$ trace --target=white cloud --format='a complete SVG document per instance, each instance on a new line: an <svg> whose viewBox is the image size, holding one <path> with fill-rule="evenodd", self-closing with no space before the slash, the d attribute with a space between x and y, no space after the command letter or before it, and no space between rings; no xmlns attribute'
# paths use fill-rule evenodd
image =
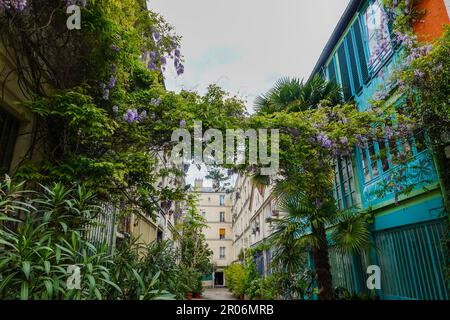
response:
<svg viewBox="0 0 450 320"><path fill-rule="evenodd" d="M248 99L248 105L252 106L255 96L268 90L278 78L285 76L308 77L320 54L345 8L349 0L154 0L149 1L151 9L163 15L167 21L173 24L178 34L182 36L182 52L185 57L185 75L176 78L175 72L169 69L165 74L168 90L193 89L203 93L208 84L217 83L234 94L239 94Z"/></svg>
<svg viewBox="0 0 450 320"><path fill-rule="evenodd" d="M185 60L185 74L181 77L177 77L174 71L169 67L165 74L167 89L177 91L183 88L203 92L210 83L217 83L233 94L238 94L248 100L248 110L251 110L255 97L271 88L277 79L283 76L290 76L302 78L308 78L317 60L347 4L350 0L149 0L150 8L164 16L175 28L177 33L183 37L181 47ZM193 165L188 175L188 182L193 184L193 178L205 176L205 168L198 172Z"/></svg>

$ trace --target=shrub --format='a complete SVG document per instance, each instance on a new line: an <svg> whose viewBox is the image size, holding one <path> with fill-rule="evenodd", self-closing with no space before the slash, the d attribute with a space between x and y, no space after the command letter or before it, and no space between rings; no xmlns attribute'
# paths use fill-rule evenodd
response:
<svg viewBox="0 0 450 320"><path fill-rule="evenodd" d="M233 294L237 297L244 295L246 290L245 283L246 285L246 278L245 269L243 265L238 263L233 263L225 269L225 275L227 280L228 286Z"/></svg>

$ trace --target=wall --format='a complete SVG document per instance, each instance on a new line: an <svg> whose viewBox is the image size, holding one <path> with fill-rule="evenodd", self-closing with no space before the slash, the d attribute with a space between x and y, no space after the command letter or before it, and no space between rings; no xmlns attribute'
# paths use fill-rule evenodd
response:
<svg viewBox="0 0 450 320"><path fill-rule="evenodd" d="M441 36L443 32L445 25L450 23L449 17L450 13L448 10L450 10L450 1L446 0L423 0L419 2L417 6L419 10L424 10L426 13L424 17L418 22L414 24L414 31L418 36L421 41L425 41L429 42Z"/></svg>
<svg viewBox="0 0 450 320"><path fill-rule="evenodd" d="M232 230L231 201L231 197L224 192L215 192L210 188L200 188L196 191L199 191L198 206L200 212L206 220L208 227L203 230L208 246L213 252L212 261L219 270L227 266L231 263L233 255L232 236ZM220 239L219 232L220 229L225 229L225 239ZM225 258L220 258L220 247L225 247ZM225 222L220 222L220 212L225 212ZM224 205L220 205L220 196L224 196L225 200Z"/></svg>
<svg viewBox="0 0 450 320"><path fill-rule="evenodd" d="M28 100L23 94L18 84L17 74L14 72L15 68L13 64L6 55L4 47L0 46L0 81L3 87L0 93L0 107L3 108L20 121L20 126L13 154L11 165L11 174L15 172L18 166L24 159L32 145L34 149L32 161L38 161L43 158L42 145L37 143L33 146L32 141L33 143L35 120L33 115L31 112L23 103Z"/></svg>

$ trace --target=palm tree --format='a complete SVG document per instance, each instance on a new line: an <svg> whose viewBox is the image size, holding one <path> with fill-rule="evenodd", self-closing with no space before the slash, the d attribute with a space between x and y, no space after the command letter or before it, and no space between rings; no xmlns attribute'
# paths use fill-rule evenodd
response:
<svg viewBox="0 0 450 320"><path fill-rule="evenodd" d="M286 111L292 112L301 111L314 108L318 106L322 100L327 100L334 104L339 104L342 100L341 89L336 83L327 81L320 76L316 75L305 83L301 80L297 78L282 78L277 81L274 87L265 94L258 96L255 101L255 111L259 114L269 114L277 112Z"/></svg>
<svg viewBox="0 0 450 320"><path fill-rule="evenodd" d="M332 201L319 206L311 202L304 193L300 192L296 194L284 194L278 200L280 211L284 213L283 217L275 221L276 229L272 240L275 250L274 259L284 264L287 274L298 272L304 267L304 256L308 248L312 250L315 271L320 299L333 299L332 280L328 252L328 244L326 236L327 227L331 230L331 238L337 250L343 253L362 253L370 247L368 226L363 216L355 215L342 211L335 210Z"/></svg>
<svg viewBox="0 0 450 320"><path fill-rule="evenodd" d="M274 193L280 204L281 209L287 216L279 221L277 233L275 237L280 255L279 259L283 259L290 264L292 260L292 251L282 249L283 245L297 250L311 248L320 299L333 299L332 275L329 260L327 236L327 228L333 226L333 236L338 246L344 250L361 250L368 245L368 233L366 225L356 218L339 212L335 209L334 201L330 196L332 190L320 190L319 185L311 186L304 183L301 172L304 168L303 164L285 171L283 178L275 181ZM324 99L333 104L338 104L342 102L341 90L337 84L325 80L317 75L305 83L295 78L291 79L287 78L280 79L270 91L256 99L255 106L258 114L269 114L279 112L298 112L317 108ZM321 175L321 179L330 180L323 185L332 186L332 168ZM256 173L253 180L259 183L265 181ZM307 184L314 183L310 180Z"/></svg>

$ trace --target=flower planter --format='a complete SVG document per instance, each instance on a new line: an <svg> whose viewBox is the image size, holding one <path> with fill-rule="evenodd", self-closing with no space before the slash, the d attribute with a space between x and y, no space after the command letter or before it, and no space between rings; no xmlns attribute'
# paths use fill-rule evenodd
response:
<svg viewBox="0 0 450 320"><path fill-rule="evenodd" d="M187 300L192 300L192 296L193 296L192 292L188 292L186 296Z"/></svg>
<svg viewBox="0 0 450 320"><path fill-rule="evenodd" d="M196 299L200 299L201 297L201 293L197 292L194 293L194 298Z"/></svg>

